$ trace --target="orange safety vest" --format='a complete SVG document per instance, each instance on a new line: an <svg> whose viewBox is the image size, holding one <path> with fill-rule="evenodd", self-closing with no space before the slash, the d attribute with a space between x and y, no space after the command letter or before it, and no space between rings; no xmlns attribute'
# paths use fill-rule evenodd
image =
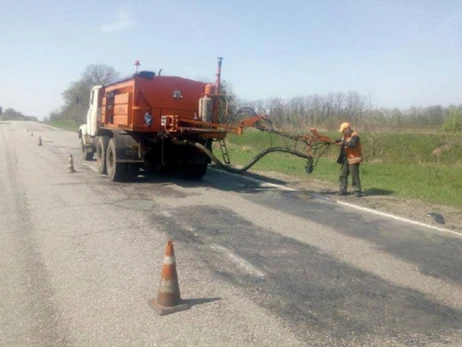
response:
<svg viewBox="0 0 462 347"><path fill-rule="evenodd" d="M348 142L352 137L356 136L358 137L358 141L356 147L353 148L344 146L344 151L347 158L349 164L353 164L360 163L363 161L361 145L359 135L355 132L353 132L350 137L346 137L346 136L343 137L344 141Z"/></svg>

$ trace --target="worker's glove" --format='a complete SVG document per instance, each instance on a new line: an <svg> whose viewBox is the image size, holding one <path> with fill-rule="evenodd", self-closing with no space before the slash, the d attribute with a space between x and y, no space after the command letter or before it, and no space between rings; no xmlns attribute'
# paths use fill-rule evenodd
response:
<svg viewBox="0 0 462 347"><path fill-rule="evenodd" d="M339 144L340 143L344 144L344 140L338 139L334 141L336 142L335 143Z"/></svg>

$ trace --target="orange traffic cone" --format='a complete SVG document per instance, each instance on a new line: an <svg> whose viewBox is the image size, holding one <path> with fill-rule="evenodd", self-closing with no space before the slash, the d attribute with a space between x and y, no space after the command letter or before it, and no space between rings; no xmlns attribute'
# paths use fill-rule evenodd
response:
<svg viewBox="0 0 462 347"><path fill-rule="evenodd" d="M163 267L161 275L161 279L157 299L150 300L150 304L157 314L164 315L191 308L190 306L181 299L177 275L173 245L173 241L169 240L166 247Z"/></svg>
<svg viewBox="0 0 462 347"><path fill-rule="evenodd" d="M72 154L71 153L69 157L68 168L68 172L70 173L74 173L76 172L74 167Z"/></svg>

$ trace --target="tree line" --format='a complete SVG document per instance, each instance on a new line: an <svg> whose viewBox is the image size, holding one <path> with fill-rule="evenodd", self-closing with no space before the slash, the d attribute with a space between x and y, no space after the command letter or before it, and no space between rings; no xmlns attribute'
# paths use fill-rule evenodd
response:
<svg viewBox="0 0 462 347"><path fill-rule="evenodd" d="M8 108L3 111L3 109L0 105L0 120L4 121L8 120L25 121L38 121L37 117L31 116L27 116L20 112L12 108Z"/></svg>
<svg viewBox="0 0 462 347"><path fill-rule="evenodd" d="M276 127L290 130L316 127L331 130L337 129L339 122L348 121L357 125L363 131L378 131L389 128L416 127L433 126L449 132L456 131L462 131L462 105L445 107L438 105L426 107L412 107L405 110L374 107L368 97L355 91L332 93L325 95L314 95L294 97L289 99L275 98L253 101L245 101L237 97L229 83L223 80L222 91L227 94L227 110L231 114L243 106L249 106L268 115ZM119 77L119 73L111 67L104 65L90 65L85 70L80 79L72 83L62 94L64 103L62 107L50 114L49 120L63 120L72 121L78 124L84 123L89 100L89 94L92 86L112 82Z"/></svg>
<svg viewBox="0 0 462 347"><path fill-rule="evenodd" d="M314 95L302 97L295 97L290 99L272 98L247 103L256 109L269 115L273 123L279 128L296 129L315 127L331 130L336 129L341 122L348 121L366 131L370 131L431 126L440 127L444 131L462 131L462 105L453 105L446 107L439 105L424 107L411 107L405 110L373 107L368 98L355 91L345 93L341 92L324 95Z"/></svg>
<svg viewBox="0 0 462 347"><path fill-rule="evenodd" d="M253 101L245 101L237 97L229 84L224 81L222 90L228 94L228 102L226 107L231 114L243 106L249 106L268 115L275 126L282 129L305 129L309 127L316 127L328 130L334 130L342 121L348 121L356 125L363 131L377 131L389 128L418 127L433 126L448 132L457 132L462 131L462 105L454 105L446 107L439 105L424 107L411 107L405 110L374 107L368 97L355 91L332 93L321 95L298 96L289 99L277 98L271 98ZM114 68L104 65L90 65L84 71L79 79L71 83L67 89L62 92L63 106L51 112L45 121L69 121L79 124L84 123L89 103L89 96L91 88L95 85L103 85L114 81L119 78L119 74ZM12 109L7 109L2 114L0 106L0 119L16 119L20 120L35 119L35 117L28 117Z"/></svg>

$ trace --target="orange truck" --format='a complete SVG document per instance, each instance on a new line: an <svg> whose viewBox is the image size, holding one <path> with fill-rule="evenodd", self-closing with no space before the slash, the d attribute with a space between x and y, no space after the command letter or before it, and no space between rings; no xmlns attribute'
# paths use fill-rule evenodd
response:
<svg viewBox="0 0 462 347"><path fill-rule="evenodd" d="M216 84L210 84L174 76L161 76L149 71L140 71L125 79L102 86L94 86L91 91L90 102L85 124L80 126L79 135L81 141L82 155L85 160L92 160L96 155L97 169L102 174L107 174L110 180L119 182L133 180L139 173L140 169L159 168L180 172L185 179L201 179L206 173L210 158L202 148L211 150L212 141L224 140L228 132L241 133L242 126L234 127L217 122L220 105L220 90L221 58L219 58Z"/></svg>

